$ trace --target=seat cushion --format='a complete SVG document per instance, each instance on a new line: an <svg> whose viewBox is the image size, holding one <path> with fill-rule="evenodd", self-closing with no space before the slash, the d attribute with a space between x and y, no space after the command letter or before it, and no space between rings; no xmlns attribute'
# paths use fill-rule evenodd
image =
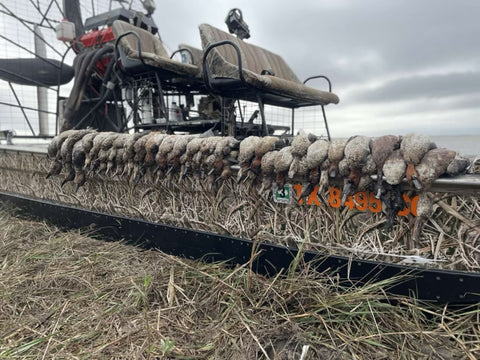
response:
<svg viewBox="0 0 480 360"><path fill-rule="evenodd" d="M141 52L144 63L156 68L160 72L164 72L166 77L171 76L166 73L172 73L172 76L199 77L202 69L195 65L180 62L169 58L168 54L163 45L160 38L145 30L130 24L126 22L117 20L113 23L112 28L116 38L127 32L132 31L139 35L140 40ZM128 35L120 39L119 45L124 53L129 59L140 60L137 39L134 35Z"/></svg>
<svg viewBox="0 0 480 360"><path fill-rule="evenodd" d="M338 96L333 93L316 89L303 84L290 81L274 76L252 74L255 76L249 77L248 83L254 86L258 89L284 96L308 103L309 102L313 105L326 105L331 103L338 104L339 100Z"/></svg>
<svg viewBox="0 0 480 360"><path fill-rule="evenodd" d="M199 67L195 65L184 63L174 60L167 58L162 57L154 54L146 54L142 53L145 63L156 68L170 72L179 75L177 76L196 77L201 77L201 71Z"/></svg>

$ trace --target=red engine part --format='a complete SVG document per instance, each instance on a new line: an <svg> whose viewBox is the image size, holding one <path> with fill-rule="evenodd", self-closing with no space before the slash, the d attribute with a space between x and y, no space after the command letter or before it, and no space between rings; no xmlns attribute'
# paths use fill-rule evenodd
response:
<svg viewBox="0 0 480 360"><path fill-rule="evenodd" d="M115 38L111 27L109 27L99 30L94 30L90 32L86 33L80 37L80 39L84 47L92 47L104 43L114 41Z"/></svg>
<svg viewBox="0 0 480 360"><path fill-rule="evenodd" d="M107 58L103 58L96 62L95 69L103 76L109 63L111 59L111 57L105 57Z"/></svg>
<svg viewBox="0 0 480 360"><path fill-rule="evenodd" d="M99 30L94 30L86 33L80 36L80 40L83 46L88 48L103 44L104 43L111 42L115 40L115 38L111 27L107 27ZM110 57L106 57L99 60L95 65L95 69L99 74L103 75L110 61Z"/></svg>

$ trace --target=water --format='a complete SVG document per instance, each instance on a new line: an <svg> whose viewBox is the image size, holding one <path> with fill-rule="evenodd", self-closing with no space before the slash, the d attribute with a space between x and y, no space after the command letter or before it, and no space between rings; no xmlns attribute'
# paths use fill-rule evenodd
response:
<svg viewBox="0 0 480 360"><path fill-rule="evenodd" d="M476 135L467 135L445 136L431 136L431 139L434 140L438 147L443 147L449 149L454 150L465 156L474 157L480 155L480 134Z"/></svg>

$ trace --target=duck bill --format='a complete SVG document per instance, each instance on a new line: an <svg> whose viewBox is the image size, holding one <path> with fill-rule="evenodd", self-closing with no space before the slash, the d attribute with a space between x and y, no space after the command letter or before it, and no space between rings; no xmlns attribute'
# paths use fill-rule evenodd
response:
<svg viewBox="0 0 480 360"><path fill-rule="evenodd" d="M345 204L348 198L352 193L353 189L353 187L352 183L348 182L344 187L341 200L341 206L343 207Z"/></svg>
<svg viewBox="0 0 480 360"><path fill-rule="evenodd" d="M308 197L313 190L314 188L314 184L310 182L311 183L304 184L302 187L302 191L298 199L304 199L308 198Z"/></svg>
<svg viewBox="0 0 480 360"><path fill-rule="evenodd" d="M421 190L422 189L422 185L418 178L416 176L412 176L412 182L414 186L417 190Z"/></svg>

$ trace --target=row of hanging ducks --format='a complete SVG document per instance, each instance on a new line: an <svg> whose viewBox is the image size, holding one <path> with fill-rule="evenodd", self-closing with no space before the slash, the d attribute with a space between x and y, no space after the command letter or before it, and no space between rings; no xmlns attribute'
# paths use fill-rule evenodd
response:
<svg viewBox="0 0 480 360"><path fill-rule="evenodd" d="M280 187L294 180L304 182L301 197L305 197L319 184L319 194L332 179L344 179L342 203L354 192L371 188L378 198L383 197L389 189L398 185L405 179L417 190L426 190L440 176L446 174L454 176L466 171L471 161L451 150L437 147L428 137L412 134L403 137L390 135L373 138L362 136L327 141L310 134L300 134L289 140L272 136L261 137L251 136L240 141L232 137L204 137L193 135L172 135L159 132L143 132L131 134L100 132L90 129L65 131L54 138L48 146L48 157L53 160L47 176L59 175L64 168L66 173L61 185L73 181L76 190L83 185L87 179L97 173L130 178L136 183L144 176L148 169L159 178L179 173L179 181L191 174L207 180L212 184L233 176L232 165L238 165L237 182L243 182L255 179L262 190L268 190L274 184ZM372 181L372 174L377 176L377 182Z"/></svg>

